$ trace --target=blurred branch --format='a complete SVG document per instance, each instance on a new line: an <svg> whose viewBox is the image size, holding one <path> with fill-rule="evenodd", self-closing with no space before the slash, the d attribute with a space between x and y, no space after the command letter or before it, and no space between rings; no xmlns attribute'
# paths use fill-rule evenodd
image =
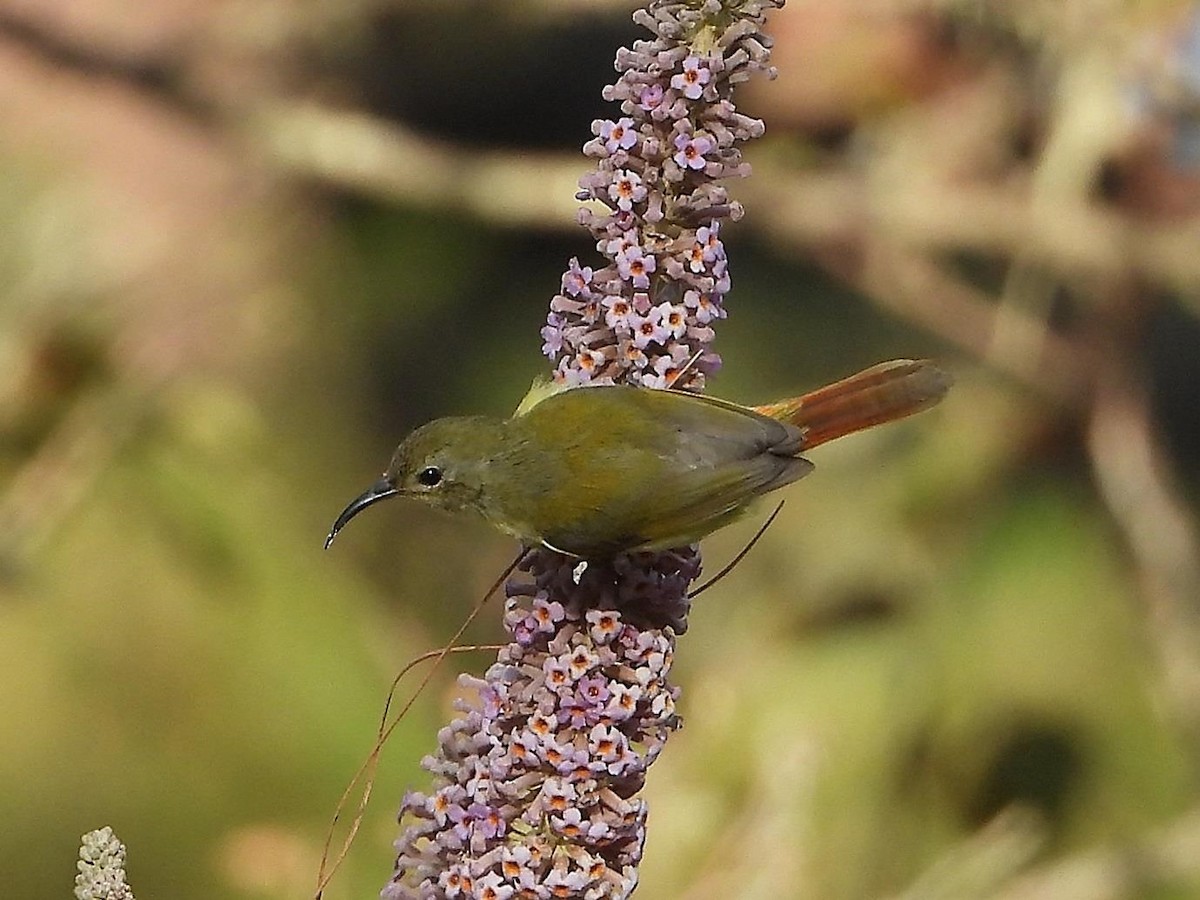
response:
<svg viewBox="0 0 1200 900"><path fill-rule="evenodd" d="M765 173L763 163L756 166L764 175L756 186L739 185L739 193L758 218L770 219L769 231L785 242L807 246L831 240L853 240L870 231L932 253L964 252L1003 258L1025 250L1031 259L1053 270L1104 277L1132 270L1159 284L1195 291L1200 288L1200 259L1194 251L1200 238L1200 216L1174 227L1135 223L1114 211L1087 202L1061 203L1049 214L1032 206L1024 189L982 184L943 185L913 181L876 191L857 173L802 173L780 169Z"/></svg>
<svg viewBox="0 0 1200 900"><path fill-rule="evenodd" d="M825 267L881 306L959 346L980 359L988 355L998 315L994 302L983 292L954 277L921 252L877 238L867 238L852 253L829 250L816 254ZM1078 396L1089 376L1084 351L1070 341L1047 332L1042 323L1019 311L1007 311L1008 327L1036 334L1040 354L1027 356L1024 349L1035 341L1021 341L1017 352L1010 352L1012 345L1001 347L990 360L996 367L1059 402L1068 403Z"/></svg>
<svg viewBox="0 0 1200 900"><path fill-rule="evenodd" d="M311 104L279 102L250 114L246 132L278 164L292 172L392 202L399 201L426 208L464 212L486 222L511 227L576 229L577 201L573 200L582 169L579 157L473 150L429 139L408 128L362 113L337 111Z"/></svg>
<svg viewBox="0 0 1200 900"><path fill-rule="evenodd" d="M1079 58L1067 57L1059 81L1059 90L1048 137L1031 176L1029 210L1039 220L1053 222L1062 206L1086 206L1093 185L1099 182L1105 160L1112 157L1124 136L1123 129L1112 127L1111 123L1124 121L1119 109L1119 87L1115 78L1116 67L1105 48L1093 48ZM995 361L1025 361L1031 375L1036 375L1050 336L1049 317L1066 272L1047 269L1034 236L1031 240L1014 253L1000 295L991 342L983 357Z"/></svg>
<svg viewBox="0 0 1200 900"><path fill-rule="evenodd" d="M1100 379L1087 435L1087 444L1099 491L1132 552L1141 576L1149 610L1148 618L1163 668L1168 694L1176 714L1193 727L1200 725L1200 570L1200 532L1171 482L1169 468L1157 439L1146 389L1119 370Z"/></svg>
<svg viewBox="0 0 1200 900"><path fill-rule="evenodd" d="M742 814L732 819L722 819L718 843L726 852L713 856L691 877L688 885L676 894L682 900L705 900L712 897L736 897L740 900L768 900L780 897L780 884L791 884L788 895L809 896L814 885L804 852L776 855L770 865L762 865L761 848L776 845L779 835L791 835L796 845L801 846L811 818L811 786L815 779L817 769L814 746L787 734L775 734L772 738L755 741L749 768L753 776ZM780 784L789 786L791 797L781 799Z"/></svg>
<svg viewBox="0 0 1200 900"><path fill-rule="evenodd" d="M1046 834L1038 817L1028 810L1012 807L999 814L976 833L969 836L924 873L907 889L892 900L966 900L991 896L994 891L1028 865L1045 844Z"/></svg>
<svg viewBox="0 0 1200 900"><path fill-rule="evenodd" d="M959 845L893 900L1042 900L1128 900L1146 896L1150 886L1200 880L1200 810L1193 810L1166 828L1135 845L1081 854L1017 875L1017 871L1029 863L1042 844L1043 835L1035 819L1020 809L1010 809Z"/></svg>
<svg viewBox="0 0 1200 900"><path fill-rule="evenodd" d="M990 900L1129 900L1150 895L1152 886L1183 882L1195 882L1200 876L1200 811L1193 810L1157 835L1130 847L1109 849L1086 853L1046 866L1027 874L991 896Z"/></svg>

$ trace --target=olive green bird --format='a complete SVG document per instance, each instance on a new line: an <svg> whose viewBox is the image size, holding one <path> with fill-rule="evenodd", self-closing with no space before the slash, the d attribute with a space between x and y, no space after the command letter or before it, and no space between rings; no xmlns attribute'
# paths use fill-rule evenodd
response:
<svg viewBox="0 0 1200 900"><path fill-rule="evenodd" d="M691 544L739 517L754 498L800 479L814 468L801 453L835 438L916 413L938 402L950 387L951 378L929 361L898 360L881 364L800 397L754 408L695 393L620 385L532 391L510 419L479 416L440 418L416 429L398 447L382 478L347 506L329 531L326 548L349 520L370 505L392 496L413 497L449 511L471 510L520 541L584 559L604 559L623 551L667 549Z"/></svg>

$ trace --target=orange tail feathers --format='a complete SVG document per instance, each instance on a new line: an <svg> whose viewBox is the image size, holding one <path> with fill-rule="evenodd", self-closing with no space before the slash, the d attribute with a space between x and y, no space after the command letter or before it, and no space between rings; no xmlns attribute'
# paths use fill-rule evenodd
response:
<svg viewBox="0 0 1200 900"><path fill-rule="evenodd" d="M839 437L914 414L935 405L946 393L952 383L952 377L928 360L895 360L879 364L834 383L798 397L753 408L758 412L799 427L804 433L803 451Z"/></svg>

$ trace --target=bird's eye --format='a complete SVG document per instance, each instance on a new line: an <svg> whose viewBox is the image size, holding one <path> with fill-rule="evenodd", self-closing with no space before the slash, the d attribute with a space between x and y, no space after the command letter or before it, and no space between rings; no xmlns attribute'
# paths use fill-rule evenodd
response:
<svg viewBox="0 0 1200 900"><path fill-rule="evenodd" d="M417 475L417 479L420 484L427 487L433 487L437 485L441 482L443 474L440 468L433 466L429 466L422 469Z"/></svg>

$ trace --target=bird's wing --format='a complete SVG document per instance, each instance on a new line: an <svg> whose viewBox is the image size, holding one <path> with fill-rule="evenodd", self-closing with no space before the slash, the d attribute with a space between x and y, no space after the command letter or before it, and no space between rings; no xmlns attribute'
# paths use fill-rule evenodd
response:
<svg viewBox="0 0 1200 900"><path fill-rule="evenodd" d="M553 524L538 528L541 539L577 554L635 548L662 548L690 543L735 518L754 497L804 476L813 465L794 456L800 440L799 430L738 405L693 394L626 387L576 388L540 405L527 418L538 430L540 443L558 446L566 463L554 478L544 480L545 508L553 510Z"/></svg>

